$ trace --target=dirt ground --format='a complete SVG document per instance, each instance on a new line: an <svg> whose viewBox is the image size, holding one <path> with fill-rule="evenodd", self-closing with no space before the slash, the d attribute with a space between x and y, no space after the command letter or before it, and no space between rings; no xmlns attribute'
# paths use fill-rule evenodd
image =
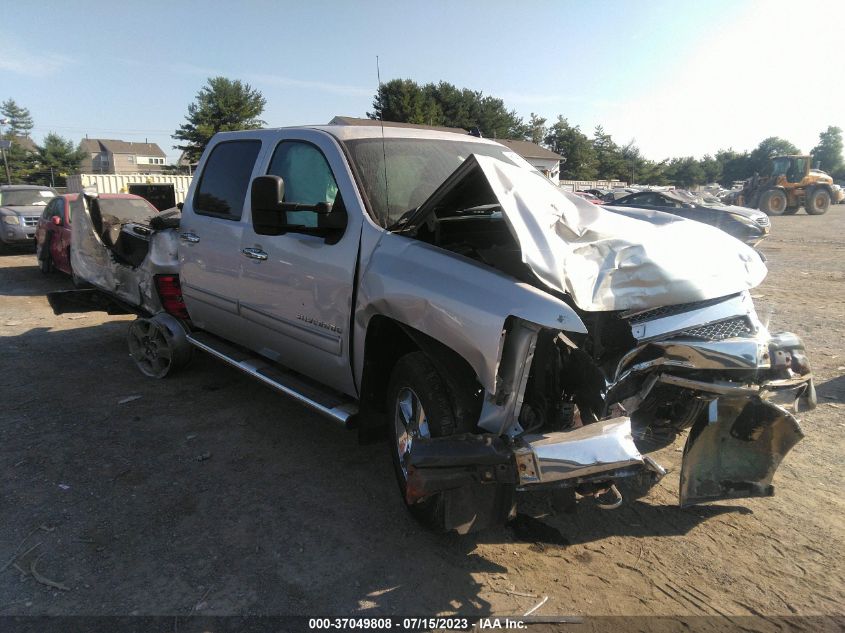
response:
<svg viewBox="0 0 845 633"><path fill-rule="evenodd" d="M522 614L548 595L537 615L735 614L744 615L842 614L845 601L845 503L842 498L845 442L845 206L839 204L822 217L774 217L772 236L760 247L769 259L770 276L754 293L761 317L775 330L792 330L804 338L817 380L820 407L804 417L805 439L790 453L775 477L775 498L720 503L684 510L676 506L682 438L657 456L673 470L648 496L608 513L583 502L575 513L559 512L543 494L534 494L520 509L534 519L467 537L435 535L419 527L401 506L385 445L358 446L356 436L200 353L184 372L160 382L143 377L129 360L124 339L130 318L99 314L53 316L44 293L71 286L66 277L40 274L33 254L0 255L0 518L0 614L172 615L179 614Z"/></svg>

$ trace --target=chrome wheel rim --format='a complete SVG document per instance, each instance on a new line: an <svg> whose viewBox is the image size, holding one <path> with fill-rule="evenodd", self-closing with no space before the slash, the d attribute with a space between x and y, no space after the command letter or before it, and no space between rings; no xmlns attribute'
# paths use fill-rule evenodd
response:
<svg viewBox="0 0 845 633"><path fill-rule="evenodd" d="M156 324L146 319L139 319L132 323L129 330L128 341L131 356L141 371L146 375L154 377L160 377L166 375L172 362L173 353L169 342L162 328Z"/></svg>
<svg viewBox="0 0 845 633"><path fill-rule="evenodd" d="M420 438L430 438L431 436L426 413L418 396L412 389L406 387L400 390L397 397L394 415L394 422L396 442L396 450L403 476L407 479L407 463L410 457L414 440Z"/></svg>

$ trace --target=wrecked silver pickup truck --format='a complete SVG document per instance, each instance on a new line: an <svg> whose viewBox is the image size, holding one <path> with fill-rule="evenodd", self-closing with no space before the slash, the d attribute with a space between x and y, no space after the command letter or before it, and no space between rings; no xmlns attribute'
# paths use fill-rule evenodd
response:
<svg viewBox="0 0 845 633"><path fill-rule="evenodd" d="M370 438L386 434L402 496L412 513L431 526L463 533L507 520L514 513L516 492L539 488L566 488L613 508L623 500L616 483L627 478L656 482L666 471L645 453L650 441L688 429L679 490L681 505L724 499L772 495L774 470L803 434L795 414L816 406L812 375L800 340L790 333L772 334L758 318L749 293L767 273L758 253L718 229L669 215L599 207L563 192L508 149L490 140L414 128L320 126L217 134L206 149L181 213L142 225L128 223L104 242L96 195L80 196L73 217L72 266L92 288L50 294L56 312L96 309L137 314L128 335L130 354L144 374L162 378L187 362L194 348L202 350ZM133 262L121 255L120 240L132 245Z"/></svg>

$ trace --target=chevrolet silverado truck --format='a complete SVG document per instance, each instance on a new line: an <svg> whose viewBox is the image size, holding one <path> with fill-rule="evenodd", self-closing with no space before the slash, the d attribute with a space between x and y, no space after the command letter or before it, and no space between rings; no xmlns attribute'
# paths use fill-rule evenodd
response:
<svg viewBox="0 0 845 633"><path fill-rule="evenodd" d="M194 349L204 351L318 412L358 430L361 438L386 437L403 502L417 518L436 529L465 533L509 520L519 492L552 487L611 509L621 503L620 481L651 485L667 472L648 453L656 441L687 431L678 492L682 506L730 498L771 496L776 467L804 434L796 415L815 406L813 379L801 341L793 333L771 333L757 315L749 292L768 272L758 252L716 228L663 213L624 208L605 209L562 191L512 151L490 140L430 130L373 125L296 127L216 134L204 152L183 207L149 219L107 217L92 191L73 201L72 269L91 286L49 295L55 312L98 310L139 315L127 330L130 355L144 375L163 379L188 362Z"/></svg>

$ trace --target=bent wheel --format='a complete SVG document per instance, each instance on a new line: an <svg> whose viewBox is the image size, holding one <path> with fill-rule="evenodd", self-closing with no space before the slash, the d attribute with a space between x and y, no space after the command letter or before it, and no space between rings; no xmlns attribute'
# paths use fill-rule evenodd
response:
<svg viewBox="0 0 845 633"><path fill-rule="evenodd" d="M144 375L155 378L163 378L188 363L192 354L192 346L188 343L185 330L178 320L168 314L158 314L151 318L139 318L130 324L127 339L130 355L138 368Z"/></svg>

